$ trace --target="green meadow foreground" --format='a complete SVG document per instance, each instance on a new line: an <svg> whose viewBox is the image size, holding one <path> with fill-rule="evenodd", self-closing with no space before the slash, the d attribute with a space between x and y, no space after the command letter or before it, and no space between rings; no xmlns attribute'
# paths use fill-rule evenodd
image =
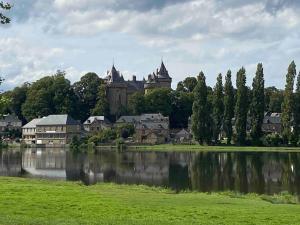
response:
<svg viewBox="0 0 300 225"><path fill-rule="evenodd" d="M16 178L0 178L0 224L118 224L139 225L148 224L163 225L172 224L172 225L193 224L299 224L300 220L300 205L294 204L273 204L254 195L238 196L226 194L185 193L177 194L169 190L139 186L133 186L109 184L102 184L91 186L85 186L78 183L58 181L44 181Z"/></svg>
<svg viewBox="0 0 300 225"><path fill-rule="evenodd" d="M300 147L267 147L245 146L209 146L195 145L167 144L163 144L159 145L153 145L135 146L129 147L129 150L146 151L167 151L174 152L172 151L181 152L187 152L185 151L198 152L210 151L223 152L221 151L227 152L236 151L241 152L245 151L246 152L300 152Z"/></svg>

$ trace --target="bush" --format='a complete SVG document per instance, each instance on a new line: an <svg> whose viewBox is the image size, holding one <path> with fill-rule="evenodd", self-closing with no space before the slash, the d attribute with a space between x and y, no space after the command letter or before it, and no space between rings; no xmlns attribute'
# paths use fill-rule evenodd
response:
<svg viewBox="0 0 300 225"><path fill-rule="evenodd" d="M93 144L98 145L102 143L107 143L111 142L111 141L116 139L117 135L115 130L108 128L103 130L96 135L93 136L89 138L88 142L91 143L95 143Z"/></svg>
<svg viewBox="0 0 300 225"><path fill-rule="evenodd" d="M135 134L135 129L133 125L134 124L124 124L117 126L116 131L118 139L119 138L123 138L125 139L129 137L133 136L134 132Z"/></svg>
<svg viewBox="0 0 300 225"><path fill-rule="evenodd" d="M267 134L262 140L262 141L265 146L270 146L268 147L275 146L279 146L283 144L283 138L278 134Z"/></svg>

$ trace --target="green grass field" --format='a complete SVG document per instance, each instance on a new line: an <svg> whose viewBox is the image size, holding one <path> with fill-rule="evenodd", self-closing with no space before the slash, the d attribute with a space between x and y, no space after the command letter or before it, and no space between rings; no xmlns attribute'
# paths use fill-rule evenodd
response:
<svg viewBox="0 0 300 225"><path fill-rule="evenodd" d="M263 152L300 152L300 147L267 147L245 146L207 146L195 145L167 144L163 144L161 145L131 146L130 145L129 150L138 151L144 151L142 150L149 151L175 151L179 152L192 151L198 152L207 151L229 151L227 152L234 151L242 151Z"/></svg>
<svg viewBox="0 0 300 225"><path fill-rule="evenodd" d="M182 193L176 194L169 190L139 186L135 186L108 184L101 184L93 186L84 186L78 183L58 181L44 181L16 178L0 178L0 224L23 224L93 224L152 225L150 224L158 225L211 224L288 224L299 224L300 220L300 205L294 204L273 204L267 201L262 200L260 196L251 195L230 197L229 194Z"/></svg>

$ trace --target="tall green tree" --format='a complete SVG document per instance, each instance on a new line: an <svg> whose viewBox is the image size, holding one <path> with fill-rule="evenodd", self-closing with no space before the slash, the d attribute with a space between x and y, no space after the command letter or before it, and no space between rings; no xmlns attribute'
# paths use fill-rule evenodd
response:
<svg viewBox="0 0 300 225"><path fill-rule="evenodd" d="M10 18L9 18L6 16L0 11L0 22L1 24L5 24L10 23ZM2 0L0 3L0 10L10 10L12 7L12 5L8 3L4 3Z"/></svg>
<svg viewBox="0 0 300 225"><path fill-rule="evenodd" d="M78 120L78 100L70 84L70 81L65 78L65 73L59 70L55 75L51 76L47 76L33 83L28 90L26 100L22 106L22 113L25 118L28 121L34 118L39 117L46 116L50 114L68 114Z"/></svg>
<svg viewBox="0 0 300 225"><path fill-rule="evenodd" d="M281 113L281 108L284 98L284 91L282 90L277 89L276 87L272 86L273 87L269 87L265 88L265 111Z"/></svg>
<svg viewBox="0 0 300 225"><path fill-rule="evenodd" d="M144 94L140 92L137 92L129 96L128 105L128 111L133 115L139 115L145 112L146 111L146 107Z"/></svg>
<svg viewBox="0 0 300 225"><path fill-rule="evenodd" d="M231 76L231 72L229 69L225 78L224 95L224 131L226 135L227 140L227 144L230 144L231 142L233 133L232 128L232 120L234 116L234 89L232 83Z"/></svg>
<svg viewBox="0 0 300 225"><path fill-rule="evenodd" d="M250 111L251 121L251 133L252 141L255 143L259 143L259 139L263 136L262 130L262 126L264 115L265 110L264 105L265 107L264 98L264 77L263 66L260 62L257 66L257 69L256 74L253 80L252 87L252 99Z"/></svg>
<svg viewBox="0 0 300 225"><path fill-rule="evenodd" d="M77 82L73 84L73 88L75 93L79 99L80 103L80 108L81 108L80 112L80 116L82 120L84 120L88 117L89 117L91 112L95 107L97 102L100 85L104 83L102 79L98 77L99 76L95 73L90 72L81 77L80 81Z"/></svg>
<svg viewBox="0 0 300 225"><path fill-rule="evenodd" d="M223 122L224 110L224 95L223 91L222 74L220 73L217 78L217 82L214 88L213 95L213 121L214 126L213 133L214 139L217 143L219 141L219 137L220 135Z"/></svg>
<svg viewBox="0 0 300 225"><path fill-rule="evenodd" d="M0 117L3 116L7 109L11 103L11 101L10 96L5 95L1 94L0 97ZM1 76L0 79L0 86L4 80Z"/></svg>
<svg viewBox="0 0 300 225"><path fill-rule="evenodd" d="M294 95L293 97L294 82L296 74L296 65L294 61L292 61L288 68L288 71L286 77L286 82L284 94L284 100L282 106L282 119L281 117L283 129L282 136L283 134L284 143L287 144L291 139L291 132L294 104Z"/></svg>
<svg viewBox="0 0 300 225"><path fill-rule="evenodd" d="M237 73L237 78L236 82L237 90L236 98L235 113L235 119L236 139L236 143L239 145L244 145L246 142L246 134L247 122L248 102L247 92L246 81L246 72L244 68L241 68Z"/></svg>
<svg viewBox="0 0 300 225"><path fill-rule="evenodd" d="M97 96L97 101L95 106L94 109L91 110L91 113L94 115L99 115L107 117L109 116L109 104L107 100L106 91L106 89L105 84L103 84L99 86L99 88Z"/></svg>
<svg viewBox="0 0 300 225"><path fill-rule="evenodd" d="M192 115L193 95L192 93L183 92L179 91L172 91L171 94L171 108L172 108L170 116L170 127L173 128L184 128L188 127L188 120L191 115Z"/></svg>
<svg viewBox="0 0 300 225"><path fill-rule="evenodd" d="M211 127L209 123L210 122L209 118L210 114L208 112L207 86L206 85L205 76L203 72L200 72L197 84L194 90L194 96L192 120L192 130L195 140L202 144L205 142L210 144L211 138Z"/></svg>
<svg viewBox="0 0 300 225"><path fill-rule="evenodd" d="M176 91L177 89L177 91L188 92L192 92L196 86L197 84L197 79L194 77L188 77L186 78L182 81L178 83Z"/></svg>
<svg viewBox="0 0 300 225"><path fill-rule="evenodd" d="M24 122L26 122L26 120L23 115L22 112L22 106L26 100L27 94L28 89L29 91L30 85L29 83L24 83L24 84L18 87L16 87L11 91L4 93L9 99L11 99L10 103L8 106L8 110L7 108L8 113L12 113L16 115L18 118Z"/></svg>
<svg viewBox="0 0 300 225"><path fill-rule="evenodd" d="M295 139L295 141L299 142L300 130L300 71L297 77L296 90L295 95L295 99L294 116L294 122L293 127L294 127L293 131Z"/></svg>
<svg viewBox="0 0 300 225"><path fill-rule="evenodd" d="M158 89L154 89L146 94L145 97L146 111L149 113L160 113L164 115L165 116L170 116L170 115L172 111L172 103L171 94L172 90L169 88L156 88Z"/></svg>

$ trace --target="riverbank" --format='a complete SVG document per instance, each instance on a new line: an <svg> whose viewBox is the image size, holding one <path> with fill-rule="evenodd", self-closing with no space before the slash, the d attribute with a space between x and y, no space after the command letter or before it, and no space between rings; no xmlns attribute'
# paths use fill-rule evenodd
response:
<svg viewBox="0 0 300 225"><path fill-rule="evenodd" d="M170 190L140 186L135 186L108 184L102 184L91 186L85 186L78 183L58 181L44 181L16 178L0 178L0 224L107 224L138 225L149 224L162 225L202 224L298 224L300 220L300 205L288 204L273 204L255 195L247 195L243 196L239 195L225 194L186 193L176 194Z"/></svg>
<svg viewBox="0 0 300 225"><path fill-rule="evenodd" d="M300 147L267 147L245 146L210 146L192 145L170 144L163 144L161 145L152 145L134 146L130 146L129 145L128 150L137 151L159 151L170 152L174 151L179 152L189 152L187 151L196 152L203 152L208 151L223 152L221 151L228 152L244 152L242 151L249 152L300 152Z"/></svg>

